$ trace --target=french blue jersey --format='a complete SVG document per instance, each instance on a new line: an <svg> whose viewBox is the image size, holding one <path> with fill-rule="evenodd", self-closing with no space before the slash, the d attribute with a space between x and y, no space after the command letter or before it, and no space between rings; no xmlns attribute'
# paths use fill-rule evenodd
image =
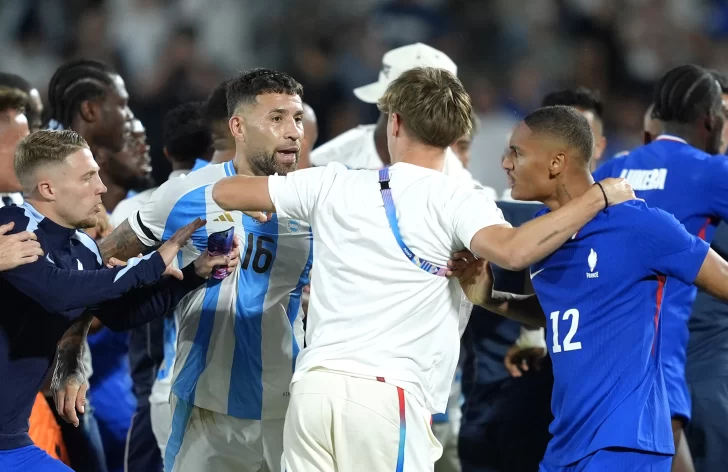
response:
<svg viewBox="0 0 728 472"><path fill-rule="evenodd" d="M289 387L296 357L303 342L303 328L300 309L302 288L309 283L309 272L312 262L312 235L308 224L290 219L280 219L275 215L268 223L261 223L240 212L225 212L211 199L212 187L218 180L236 174L232 162L208 166L167 182L152 194L151 200L129 218L130 224L142 243L151 246L167 239L178 228L197 217L205 217L208 223L193 235L191 242L180 251L181 266L206 249L209 234L233 227L240 240L241 264L235 272L222 281L212 279L207 285L191 293L178 305L179 329L171 392L181 399L200 408L244 419L279 419L285 416L290 394Z"/></svg>
<svg viewBox="0 0 728 472"><path fill-rule="evenodd" d="M662 454L672 454L674 450L669 411L660 361L662 301L676 283L692 284L709 250L707 243L689 234L675 218L638 200L613 206L599 214L552 255L531 267L532 283L546 317L547 333L546 340L553 365L554 381L552 400L553 421L550 427L553 438L549 443L544 461L548 465L564 466L578 461L597 450L612 447L628 448Z"/></svg>
<svg viewBox="0 0 728 472"><path fill-rule="evenodd" d="M650 144L636 148L624 157L612 159L594 172L595 181L610 177L623 177L631 184L638 198L644 199L651 207L659 208L671 214L684 225L689 233L709 242L713 237L717 225L721 220L728 221L728 159L724 156L713 156L688 145L683 139L663 134ZM676 282L666 295L664 323L665 340L663 344L662 361L672 416L690 419L691 408L685 376L686 352L689 337L688 322L697 290L695 286Z"/></svg>

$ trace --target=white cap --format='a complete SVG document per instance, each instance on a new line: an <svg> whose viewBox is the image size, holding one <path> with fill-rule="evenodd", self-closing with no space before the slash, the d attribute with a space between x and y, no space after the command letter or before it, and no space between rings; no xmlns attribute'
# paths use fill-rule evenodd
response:
<svg viewBox="0 0 728 472"><path fill-rule="evenodd" d="M418 67L431 67L445 69L457 76L457 65L444 53L423 43L416 43L391 50L384 54L382 61L382 68L377 82L354 89L355 96L366 103L377 103L386 90L389 84L405 71Z"/></svg>

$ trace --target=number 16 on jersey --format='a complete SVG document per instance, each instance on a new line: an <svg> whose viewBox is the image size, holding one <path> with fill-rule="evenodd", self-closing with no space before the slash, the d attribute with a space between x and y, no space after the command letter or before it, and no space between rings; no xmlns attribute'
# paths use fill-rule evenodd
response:
<svg viewBox="0 0 728 472"><path fill-rule="evenodd" d="M570 309L565 311L561 317L561 311L555 311L550 314L552 333L552 352L555 354L564 351L569 351L580 350L582 346L580 341L574 342L573 340L578 331L579 319L579 311L576 309ZM565 337L564 336L563 347L560 343L559 332L559 321L560 317L564 321L570 321L570 327Z"/></svg>

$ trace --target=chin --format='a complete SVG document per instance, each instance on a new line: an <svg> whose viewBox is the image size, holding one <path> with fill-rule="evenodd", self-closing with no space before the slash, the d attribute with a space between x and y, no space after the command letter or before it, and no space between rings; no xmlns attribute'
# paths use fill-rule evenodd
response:
<svg viewBox="0 0 728 472"><path fill-rule="evenodd" d="M78 229L82 229L82 230L96 227L99 221L98 216L94 216L87 218L76 223L75 227Z"/></svg>
<svg viewBox="0 0 728 472"><path fill-rule="evenodd" d="M275 171L278 175L282 175L282 176L286 175L291 172L297 170L298 164L299 163L289 164L285 164L277 163L275 167Z"/></svg>
<svg viewBox="0 0 728 472"><path fill-rule="evenodd" d="M520 191L517 187L513 186L511 190L511 198L515 200L522 201L532 201L539 200L536 198L532 195L530 195L526 192Z"/></svg>

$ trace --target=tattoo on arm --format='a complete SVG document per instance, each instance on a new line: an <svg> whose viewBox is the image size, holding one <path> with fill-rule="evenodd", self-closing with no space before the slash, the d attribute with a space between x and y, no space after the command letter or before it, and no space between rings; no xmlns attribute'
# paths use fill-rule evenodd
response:
<svg viewBox="0 0 728 472"><path fill-rule="evenodd" d="M545 237L545 238L538 242L539 247L540 246L544 244L548 241L554 237L558 234L558 231L556 230L549 235Z"/></svg>
<svg viewBox="0 0 728 472"><path fill-rule="evenodd" d="M146 251L148 248L140 240L129 224L127 219L122 224L117 227L113 232L99 243L99 246L103 260L107 261L112 257L122 260L126 260Z"/></svg>

